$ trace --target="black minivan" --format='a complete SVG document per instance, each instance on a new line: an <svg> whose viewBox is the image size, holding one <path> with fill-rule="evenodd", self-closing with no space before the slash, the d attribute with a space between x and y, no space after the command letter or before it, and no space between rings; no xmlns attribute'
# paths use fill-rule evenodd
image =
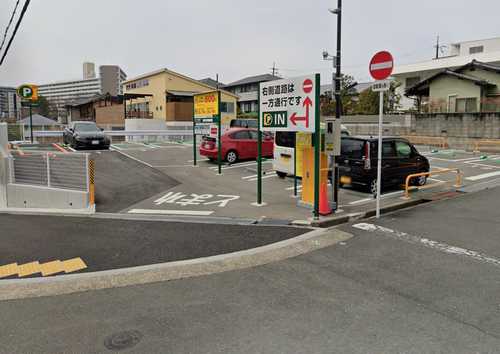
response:
<svg viewBox="0 0 500 354"><path fill-rule="evenodd" d="M377 156L378 138L370 137L342 137L341 144L341 155L338 159L340 179L339 180L340 185L349 184L353 186L360 186L366 189L373 194L376 195L377 173ZM419 153L413 145L407 140L403 138L393 137L384 137L382 145L382 189L392 186L404 184L407 176L414 173L429 172L430 166L427 158ZM417 185L425 185L427 178L425 175L414 179L412 182Z"/></svg>

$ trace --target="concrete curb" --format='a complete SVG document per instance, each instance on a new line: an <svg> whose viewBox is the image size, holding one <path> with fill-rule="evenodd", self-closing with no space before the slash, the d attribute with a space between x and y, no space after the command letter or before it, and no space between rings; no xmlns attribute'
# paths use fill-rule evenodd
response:
<svg viewBox="0 0 500 354"><path fill-rule="evenodd" d="M325 228L349 222L355 220L367 218L375 216L376 212L374 208L365 212L353 213L343 215L328 217L324 217L319 220L311 220L309 223L310 226L315 227ZM384 214L398 210L411 207L428 202L428 199L416 199L390 204L380 208L381 214ZM291 225L297 225L304 226L304 223L300 221L294 221Z"/></svg>
<svg viewBox="0 0 500 354"><path fill-rule="evenodd" d="M38 278L18 280L0 280L0 300L7 300L66 294L85 291L118 287L187 278L218 273L257 266L294 257L348 240L353 235L336 229L322 229L309 232L294 238L248 250L226 254L195 259L97 272L58 276L49 278Z"/></svg>

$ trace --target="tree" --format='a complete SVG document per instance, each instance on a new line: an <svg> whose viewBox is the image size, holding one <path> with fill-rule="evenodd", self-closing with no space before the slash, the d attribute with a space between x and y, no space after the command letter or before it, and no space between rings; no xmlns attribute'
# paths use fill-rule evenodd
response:
<svg viewBox="0 0 500 354"><path fill-rule="evenodd" d="M373 91L370 87L359 94L359 99L354 110L356 114L374 115L379 113L379 93ZM396 91L400 84L399 83L391 82L390 88L384 95L384 112L387 113L393 112L399 108L400 102L401 97Z"/></svg>
<svg viewBox="0 0 500 354"><path fill-rule="evenodd" d="M341 90L340 94L341 98L341 114L343 115L354 114L355 102L354 98L358 95L355 89L356 83L353 76L347 75L342 74L341 81ZM328 93L322 97L321 104L321 111L322 115L327 116L334 116L336 112L336 107L335 96L332 97L331 93Z"/></svg>
<svg viewBox="0 0 500 354"><path fill-rule="evenodd" d="M38 107L36 108L36 112L41 115L47 117L51 116L50 115L50 104L48 100L43 96L39 96L38 101L37 100Z"/></svg>

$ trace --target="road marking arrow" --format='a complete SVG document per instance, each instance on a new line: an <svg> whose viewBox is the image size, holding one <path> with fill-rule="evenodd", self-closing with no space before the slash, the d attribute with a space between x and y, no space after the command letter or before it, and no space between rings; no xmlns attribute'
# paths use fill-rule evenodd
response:
<svg viewBox="0 0 500 354"><path fill-rule="evenodd" d="M305 127L308 128L309 126L309 109L313 104L310 98L306 96L306 98L303 102L303 106L306 107L306 112L305 116L298 116L295 112L291 115L290 120L292 124L296 126L298 121L304 121L305 123Z"/></svg>

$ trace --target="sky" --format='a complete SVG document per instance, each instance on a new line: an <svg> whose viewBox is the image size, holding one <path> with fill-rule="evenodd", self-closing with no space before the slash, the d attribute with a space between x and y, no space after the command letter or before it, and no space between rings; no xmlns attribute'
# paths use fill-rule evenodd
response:
<svg viewBox="0 0 500 354"><path fill-rule="evenodd" d="M322 51L335 52L337 17L327 10L336 7L337 0L115 0L32 0L21 26L4 63L0 68L0 86L17 86L23 83L39 84L82 78L82 62L89 61L99 64L118 64L127 74L129 78L165 67L196 79L219 76L221 82L228 83L247 76L270 73L274 62L281 77L291 77L320 72L323 84L331 82L332 62L323 60ZM466 40L488 38L500 36L498 21L500 0L343 0L342 58L343 72L354 76L358 82L369 81L368 64L372 55L379 50L389 50L393 54L396 66L433 58L436 37L439 33L443 44ZM0 0L0 34L2 37L16 0Z"/></svg>

